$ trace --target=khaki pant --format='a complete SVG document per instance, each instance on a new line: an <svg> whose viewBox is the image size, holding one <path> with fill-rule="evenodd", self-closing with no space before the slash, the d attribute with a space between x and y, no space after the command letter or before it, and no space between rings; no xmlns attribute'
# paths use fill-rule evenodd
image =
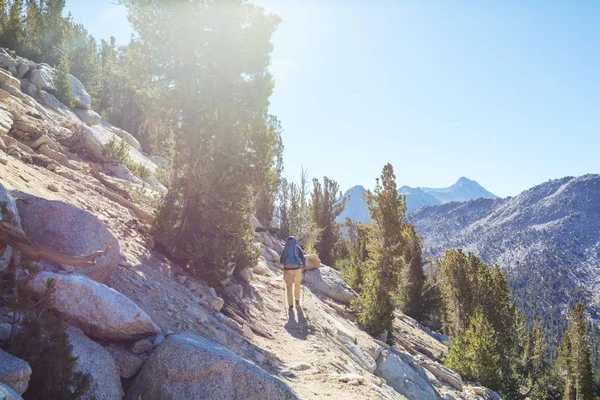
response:
<svg viewBox="0 0 600 400"><path fill-rule="evenodd" d="M293 298L295 297L296 301L300 301L301 285L303 276L302 271L302 267L297 269L286 269L284 272L284 278L286 285L288 305L293 305ZM297 266L291 265L285 265L285 268L294 268ZM292 285L294 285L294 291L292 296Z"/></svg>

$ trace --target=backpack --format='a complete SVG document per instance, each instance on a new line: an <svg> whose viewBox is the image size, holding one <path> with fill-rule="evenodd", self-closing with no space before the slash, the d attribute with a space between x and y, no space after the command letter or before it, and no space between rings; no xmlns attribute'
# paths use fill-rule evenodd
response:
<svg viewBox="0 0 600 400"><path fill-rule="evenodd" d="M284 257L284 264L291 264L300 265L302 264L298 254L297 243L296 237L290 236L287 240L283 251Z"/></svg>

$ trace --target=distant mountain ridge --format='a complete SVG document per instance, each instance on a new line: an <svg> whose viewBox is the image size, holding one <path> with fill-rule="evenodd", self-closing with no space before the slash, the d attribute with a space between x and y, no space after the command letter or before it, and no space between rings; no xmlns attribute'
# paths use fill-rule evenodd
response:
<svg viewBox="0 0 600 400"><path fill-rule="evenodd" d="M408 217L408 222L413 223L417 231L424 239L424 256L441 257L447 249L457 248L473 252L489 265L498 264L508 275L508 281L521 309L530 320L537 314L544 316L546 325L556 325L568 306L577 301L586 301L589 313L600 321L600 294L600 175L586 175L579 177L570 177L549 181L525 191L517 196L504 199L479 199L461 203L454 202L420 209Z"/></svg>
<svg viewBox="0 0 600 400"><path fill-rule="evenodd" d="M408 186L403 186L397 191L401 194L406 196L407 213L412 213L426 206L431 206L443 204L451 202L462 202L480 198L496 199L496 196L484 188L475 181L461 176L456 183L446 188L430 188L422 187L412 188ZM356 222L368 223L370 219L366 202L364 196L365 188L362 186L354 186L345 193L344 196L350 196L345 209L336 220L338 222L343 222L347 217Z"/></svg>

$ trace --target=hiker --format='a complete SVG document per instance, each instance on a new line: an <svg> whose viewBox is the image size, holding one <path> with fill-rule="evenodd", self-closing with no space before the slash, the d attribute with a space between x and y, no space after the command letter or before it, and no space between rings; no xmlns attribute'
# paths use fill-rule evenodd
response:
<svg viewBox="0 0 600 400"><path fill-rule="evenodd" d="M289 236L280 256L280 263L284 269L284 278L286 285L288 303L290 310L293 308L293 301L295 297L296 308L300 307L301 284L306 267L306 260L302 248L297 244L297 240L294 236ZM292 294L292 284L294 286L294 290Z"/></svg>

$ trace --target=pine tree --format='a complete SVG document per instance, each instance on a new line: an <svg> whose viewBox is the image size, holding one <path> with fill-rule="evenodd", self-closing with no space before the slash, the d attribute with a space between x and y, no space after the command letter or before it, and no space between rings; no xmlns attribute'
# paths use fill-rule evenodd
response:
<svg viewBox="0 0 600 400"><path fill-rule="evenodd" d="M347 218L344 226L349 237L349 259L343 263L343 267L341 271L343 280L354 289L357 293L361 293L364 286L365 274L368 257L368 226L360 222L356 224Z"/></svg>
<svg viewBox="0 0 600 400"><path fill-rule="evenodd" d="M499 365L500 358L498 354L498 335L493 327L485 317L481 307L477 307L475 310L468 326L465 330L460 332L452 341L445 362L448 367L458 373L464 378L476 381L487 387L497 391L501 386L503 376L502 371Z"/></svg>
<svg viewBox="0 0 600 400"><path fill-rule="evenodd" d="M341 213L344 209L346 201L339 190L339 186L337 182L324 176L322 185L317 178L313 179L313 187L311 208L312 220L315 226L320 230L319 239L315 245L317 253L323 264L331 266L335 266L335 250L337 243L341 240L341 236L338 225L335 220Z"/></svg>
<svg viewBox="0 0 600 400"><path fill-rule="evenodd" d="M11 49L17 51L21 50L24 34L23 21L22 17L23 5L23 0L12 0L12 4L10 4L7 18L3 28L2 37L0 43L1 46L10 48Z"/></svg>
<svg viewBox="0 0 600 400"><path fill-rule="evenodd" d="M70 30L70 42L68 58L69 57L70 73L80 80L93 100L94 104L99 103L99 96L101 81L101 66L97 43L96 41L81 24L76 24Z"/></svg>
<svg viewBox="0 0 600 400"><path fill-rule="evenodd" d="M53 82L56 92L55 91L56 96L61 102L69 107L73 107L73 94L72 89L70 83L70 64L67 58L63 58L60 62L55 69L54 81Z"/></svg>
<svg viewBox="0 0 600 400"><path fill-rule="evenodd" d="M403 253L405 247L404 226L404 219L406 211L405 197L398 195L392 164L386 164L383 169L381 177L377 182L374 192L367 191L365 196L368 204L371 218L367 251L368 255L364 283L361 294L352 303L352 308L357 312L359 322L371 335L379 335L385 330L391 333L392 327L394 306L392 295L397 292L404 264Z"/></svg>
<svg viewBox="0 0 600 400"><path fill-rule="evenodd" d="M423 299L424 292L425 276L423 268L422 247L421 239L416 233L413 225L406 223L404 233L406 246L404 252L404 262L405 266L403 270L399 294L401 308L404 313L420 321L424 316L426 311Z"/></svg>
<svg viewBox="0 0 600 400"><path fill-rule="evenodd" d="M275 116L270 116L268 126L269 134L265 136L276 143L273 147L266 141L265 145L272 148L274 152L272 160L267 159L271 164L268 173L264 175L264 181L257 184L255 191L255 211L257 219L269 227L272 226L275 216L275 206L276 198L281 179L281 174L283 170L283 157L282 159L283 145L281 135L283 130L279 121ZM270 150L267 148L259 153L263 154Z"/></svg>
<svg viewBox="0 0 600 400"><path fill-rule="evenodd" d="M558 367L562 378L564 381L564 388L563 395L565 399L586 400L592 400L596 398L594 381L590 356L591 354L587 332L587 325L585 317L585 309L583 304L579 303L568 313L568 328L563 337L563 341L559 347Z"/></svg>
<svg viewBox="0 0 600 400"><path fill-rule="evenodd" d="M252 204L252 190L269 170L270 164L257 162L263 158L272 159L275 149L265 155L262 136L268 133L268 99L273 89L273 81L268 69L272 47L271 36L279 21L278 17L265 14L263 9L241 0L230 1L225 7L220 3L195 1L161 2L143 1L127 3L130 20L139 38L138 44L145 60L153 68L152 76L162 78L151 81L154 87L162 90L160 107L178 114L173 129L174 157L172 165L173 173L169 192L158 211L152 231L156 242L164 251L213 283L222 279L229 269L247 267L254 259L251 243L253 234L249 221ZM181 38L195 38L191 42Z"/></svg>

